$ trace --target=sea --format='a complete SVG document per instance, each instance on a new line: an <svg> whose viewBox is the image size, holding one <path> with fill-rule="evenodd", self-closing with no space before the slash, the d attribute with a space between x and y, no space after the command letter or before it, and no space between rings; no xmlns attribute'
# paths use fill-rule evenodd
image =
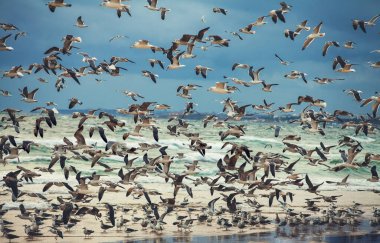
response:
<svg viewBox="0 0 380 243"><path fill-rule="evenodd" d="M379 189L379 183L371 183L366 180L371 177L370 167L363 167L356 169L347 169L337 172L331 171L324 165L313 166L308 164L308 160L296 153L284 152L283 138L289 134L301 136L301 141L287 141L303 147L307 150L319 147L322 141L326 146L337 145L326 155L329 160L324 163L332 167L343 162L339 150L347 150L348 146L338 146L338 140L346 136L352 137L361 143L363 149L354 160L359 163L363 162L366 153L380 153L380 139L378 134L369 134L365 136L362 132L356 136L354 128L341 129L341 124L328 125L325 129L325 137L318 133L311 133L301 128L298 124L286 122L255 120L245 120L237 122L227 122L231 124L244 124L245 134L239 138L228 137L222 142L218 133L229 128L214 128L210 122L205 129L202 120L187 120L190 124L186 131L179 130L180 133L199 133L201 140L211 146L203 157L198 151L189 150L190 140L182 134L175 136L170 135L167 128L168 124L178 124L177 120L169 122L167 118L157 118L155 123L159 130L159 139L157 143L153 138L151 129L145 127L141 131L142 137L129 137L124 141L122 137L124 133L132 131L136 125L130 116L117 116L118 121L125 121L125 126L116 128L114 133L102 123L108 119L89 118L84 124L83 134L88 145L92 145L95 149L104 150L106 145L97 132L90 139L88 131L91 126L100 126L104 127L108 141L116 141L130 148L139 147L139 143L159 144L161 146L167 146L166 152L175 158L169 170L173 173L181 174L185 169L185 164L198 160L201 169L194 177L206 176L215 177L219 170L216 165L217 161L224 157L230 146L222 147L225 142L231 142L246 145L252 150L251 154L254 155L259 152L267 152L278 153L285 156L284 160L289 163L301 158L294 168L297 173L307 173L314 183L319 183L327 180L334 181L339 181L349 174L349 186L341 188L345 190L366 190ZM33 126L37 115L28 116L25 122L20 122L20 133L16 133L11 127L0 131L0 135L14 135L17 143L27 140L35 142L38 146L33 145L30 153L20 152L20 162L16 159L10 160L8 165L0 167L0 175L4 175L8 172L15 169L16 164L27 168L48 167L52 157L54 145L64 144L63 137L67 138L75 144L74 132L78 129L79 118L73 119L69 114L57 114L57 125L50 128L45 124L41 125L44 130L44 137L34 137L33 132ZM107 179L117 182L121 179L117 175L118 169L111 172L104 172L104 168L98 165L90 168L91 160L87 161L75 159L70 151L65 155L68 159L65 165L73 165L85 175L89 175L93 173L110 175ZM34 184L44 184L50 181L62 181L63 175L58 162L53 168L56 173L45 173L41 176L34 179ZM139 155L129 154L130 159L138 157L134 162L134 166L144 166L142 155L146 152L151 159L160 155L158 149L152 149L147 152L139 151ZM115 155L110 155L99 160L113 168L118 168L124 165L123 157ZM147 177L140 176L136 181L143 184L156 183L165 183L163 178L152 174ZM324 183L320 190L336 190L336 185ZM281 127L279 136L275 137L273 124ZM75 183L75 177L70 176L68 183ZM184 153L184 158L177 158L177 153ZM245 161L241 158L236 165L239 165ZM263 174L262 170L257 173L258 178ZM373 161L371 165L377 165L379 161ZM317 158L318 156L315 152L312 157ZM286 174L281 173L279 179ZM250 169L248 164L246 170ZM82 153L82 149L77 151Z"/></svg>

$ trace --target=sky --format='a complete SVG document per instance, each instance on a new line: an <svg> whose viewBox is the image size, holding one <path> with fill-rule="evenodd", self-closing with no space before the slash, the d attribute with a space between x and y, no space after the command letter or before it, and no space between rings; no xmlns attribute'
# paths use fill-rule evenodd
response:
<svg viewBox="0 0 380 243"><path fill-rule="evenodd" d="M44 106L46 101L53 101L58 104L58 109L68 109L69 99L75 96L84 103L76 108L83 109L107 109L126 108L135 102L123 94L124 90L134 91L145 97L138 102L149 101L171 105L173 111L182 110L188 101L175 95L178 86L193 83L203 86L192 92L192 102L197 103L196 110L200 112L222 112L220 101L229 97L237 101L239 105L254 104L262 104L263 99L275 103L274 107L296 102L298 95L308 95L327 101L327 111L342 109L359 114L364 114L370 111L370 106L362 108L352 97L345 94L342 89L360 89L364 98L371 96L380 89L380 69L371 68L367 62L380 61L380 54L369 52L380 48L380 20L374 27L367 27L367 34L352 28L352 19L361 19L368 20L373 16L380 13L380 1L368 0L359 1L351 0L344 1L344 6L340 0L320 0L286 1L294 8L285 15L286 23L279 22L275 24L268 17L266 26L254 27L256 34L252 35L241 34L243 41L228 33L245 26L274 9L278 9L280 1L244 0L159 0L157 6L171 8L163 22L160 18L160 13L143 8L148 2L134 0L123 2L130 5L132 17L123 12L122 18L117 17L115 10L100 6L101 1L91 0L65 0L73 6L69 8L58 8L52 14L46 5L47 1L37 0L33 1L14 0L0 2L0 22L14 24L22 31L27 32L27 36L14 40L15 31L0 31L1 37L9 33L14 34L7 41L7 45L12 46L14 51L0 53L0 70L5 71L16 65L27 67L33 63L42 63L43 53L52 46L62 46L61 38L69 34L82 37L82 42L74 44L81 49L71 51L72 55L61 55L63 65L68 68L86 66L78 52L85 52L99 61L108 60L113 56L127 57L136 63L118 63L129 71L122 70L120 77L111 77L105 73L101 75L89 75L80 78L81 85L66 77L66 86L59 94L53 86L58 77L41 72L25 76L19 79L4 78L0 80L0 88L11 92L13 97L0 97L0 110L10 107L28 111L37 106ZM219 35L230 40L230 47L220 47L210 46L206 52L198 48L203 44L197 43L194 52L196 58L179 60L185 67L178 70L162 70L158 67L151 68L147 60L151 58L161 59L167 66L170 62L161 52L153 53L149 50L129 48L136 40L147 39L154 45L166 48L171 47L171 42L185 34L194 34L206 27L210 27L206 35ZM278 83L271 93L262 92L260 85L249 87L238 86L240 90L228 95L210 93L206 90L219 81L226 81L223 76L234 77L250 81L247 70L231 70L233 63L247 63L256 69L264 67L260 77L268 83ZM302 44L309 32L303 32L293 41L284 37L284 29L294 30L302 20L308 20L308 26L313 27L323 20L322 32L326 32L325 37L315 40L306 50L301 51ZM357 65L355 73L338 73L332 70L332 63L337 54ZM30 89L40 88L36 95L37 103L29 104L22 101L18 89L26 86ZM358 43L354 49L338 48L331 47L326 56L322 57L322 47L326 41L334 41L342 45L347 41ZM291 80L283 77L292 70L296 70L307 73L307 85L301 79ZM208 73L207 80L195 75L194 68L197 64L215 69ZM321 85L312 81L316 77L345 78L330 84ZM141 70L149 70L159 76L156 84L141 75ZM89 27L80 29L73 25L79 15ZM285 59L294 62L288 66L281 65L275 57L275 52ZM229 10L226 16L212 11L213 7L220 7ZM125 35L129 37L108 42L114 35ZM36 81L40 77L50 81L46 84ZM304 106L296 106L296 112L301 111ZM96 83L95 78L105 80L101 83ZM181 46L179 50L185 50L186 46ZM200 20L204 15L205 23ZM230 80L229 85L235 85Z"/></svg>

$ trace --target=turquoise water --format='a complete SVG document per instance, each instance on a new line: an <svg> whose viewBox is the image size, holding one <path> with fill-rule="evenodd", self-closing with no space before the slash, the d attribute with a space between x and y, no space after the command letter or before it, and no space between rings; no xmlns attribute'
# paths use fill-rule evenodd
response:
<svg viewBox="0 0 380 243"><path fill-rule="evenodd" d="M356 162L363 163L365 153L380 153L380 141L377 134L371 134L367 137L362 135L354 136L354 129L341 129L338 125L325 128L326 136L305 131L298 125L284 122L276 123L282 127L279 138L274 136L274 130L269 127L275 123L249 120L238 122L246 126L246 134L239 138L227 137L223 143L217 133L227 130L227 128L213 128L211 123L203 129L203 122L198 120L189 120L190 125L186 132L199 132L202 141L213 147L206 152L204 157L196 151L189 151L190 140L183 135L177 137L169 135L166 127L169 123L164 119L159 119L155 122L159 128L159 145L168 147L166 151L169 155L174 156L181 152L185 153L185 157L181 159L174 158L174 162L171 166L171 173L182 173L185 169L184 164L198 159L202 169L196 176L214 176L218 171L215 163L225 155L230 146L220 149L226 141L247 145L254 152L250 153L254 155L258 152L269 152L282 154L290 158L285 160L289 163L301 158L294 168L299 173L308 173L310 178L317 183L327 180L339 181L349 173L349 186L344 190L371 189L378 187L380 183L369 183L366 179L370 177L369 168L345 169L339 172L328 171L326 166L311 166L301 155L288 152L282 153L285 146L282 141L283 137L290 134L298 135L302 137L301 141L287 141L300 145L307 150L316 148L322 140L326 146L338 145L338 140L344 136L351 136L361 142L364 149L356 158ZM21 143L22 140L31 140L39 144L39 146L33 146L30 154L22 152L20 156L21 164L28 168L38 166L48 166L53 150L53 145L62 144L64 135L76 144L73 135L76 130L80 119L73 119L67 115L57 117L58 127L49 128L45 125L46 130L43 138L35 138L32 133L33 117L21 124L21 133L17 134L9 129L1 131L1 135L12 134L16 136L16 142ZM138 143L144 142L152 144L157 143L153 140L152 131L144 127L141 132L145 137L129 137L126 141L122 141L122 135L126 132L133 130L135 125L129 117L116 117L126 122L126 127L118 128L113 132L104 125L106 135L109 141L117 141L128 147L139 147ZM95 130L94 137L89 138L88 131L91 126L101 125L105 119L87 119L83 134L88 145L95 144L97 149L104 149L106 144ZM85 161L72 158L73 153L69 152L65 155L70 158L66 164L73 165L84 174L89 174L95 171L99 174L105 174L103 167L97 166L90 168L91 161ZM348 149L340 146L330 149L326 164L332 166L342 162L338 149ZM111 155L100 160L116 168L124 166L123 157ZM58 164L53 168L58 172L51 174L45 173L40 177L35 179L35 183L44 183L51 180L61 180L54 175L61 172ZM147 177L138 177L137 182L149 183L164 182L161 177L151 175ZM142 158L143 151L136 155L130 154L129 158L140 157L134 162L134 166L144 165ZM320 189L325 190L333 190L337 186L333 184L325 184ZM155 157L160 154L156 148L148 151L149 157ZM110 175L109 179L118 181L117 170L106 174ZM0 171L7 172L15 167L9 165L4 167L0 167ZM284 178L286 173L277 173L276 178ZM16 165L18 160L12 160L10 164ZM258 178L263 174L262 170L257 173ZM239 165L245 161L241 158L237 164ZM312 157L317 158L318 156L315 152ZM371 164L378 164L374 160ZM171 124L178 123L174 120ZM271 147L264 148L270 144Z"/></svg>

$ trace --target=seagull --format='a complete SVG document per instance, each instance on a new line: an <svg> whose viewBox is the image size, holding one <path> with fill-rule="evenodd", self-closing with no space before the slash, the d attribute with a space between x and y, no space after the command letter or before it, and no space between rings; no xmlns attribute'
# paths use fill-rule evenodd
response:
<svg viewBox="0 0 380 243"><path fill-rule="evenodd" d="M10 92L9 91L0 89L1 95L7 97L8 97L12 96Z"/></svg>
<svg viewBox="0 0 380 243"><path fill-rule="evenodd" d="M0 51L10 51L14 50L14 48L6 45L6 39L10 37L12 35L10 34L9 34L1 38L0 39Z"/></svg>
<svg viewBox="0 0 380 243"><path fill-rule="evenodd" d="M283 2L278 3L281 5L281 10L283 10L285 12L291 11L291 8L294 6L287 4L287 3L283 1Z"/></svg>
<svg viewBox="0 0 380 243"><path fill-rule="evenodd" d="M331 184L335 184L339 186L344 185L344 186L348 186L348 185L347 181L349 176L351 175L349 174L343 178L342 181L338 182L330 181L326 181L326 183Z"/></svg>
<svg viewBox="0 0 380 243"><path fill-rule="evenodd" d="M157 8L157 0L147 0L147 1L149 5L145 5L144 7L150 10L155 11L160 11L161 15L161 19L164 20L165 20L166 12L171 11L170 9L163 7Z"/></svg>
<svg viewBox="0 0 380 243"><path fill-rule="evenodd" d="M256 21L251 24L254 26L262 26L268 23L263 20L267 17L266 16L262 16L260 17L256 20Z"/></svg>
<svg viewBox="0 0 380 243"><path fill-rule="evenodd" d="M147 1L149 5L145 5L144 7L150 10L155 11L159 11L159 8L157 8L157 0L147 0Z"/></svg>
<svg viewBox="0 0 380 243"><path fill-rule="evenodd" d="M36 93L39 89L40 88L37 88L30 92L28 92L28 88L26 87L24 87L23 90L19 89L19 91L22 93L19 95L23 96L23 99L22 100L28 103L32 103L37 102L34 97Z"/></svg>
<svg viewBox="0 0 380 243"><path fill-rule="evenodd" d="M359 95L363 92L361 90L347 89L348 90L344 90L342 91L348 94L348 95L352 95L355 99L357 102L361 102L362 100L361 96Z"/></svg>
<svg viewBox="0 0 380 243"><path fill-rule="evenodd" d="M271 17L273 22L276 23L277 23L277 19L279 19L284 23L286 22L285 18L283 14L284 13L286 13L283 10L279 9L280 10L272 10L269 12L269 16Z"/></svg>
<svg viewBox="0 0 380 243"><path fill-rule="evenodd" d="M306 25L308 21L309 20L305 20L302 22L298 25L297 24L297 28L295 32L298 34L300 34L302 30L309 31L311 28L307 26Z"/></svg>
<svg viewBox="0 0 380 243"><path fill-rule="evenodd" d="M117 11L117 15L120 19L122 11L123 12L127 12L128 15L131 16L130 10L128 5L122 4L122 0L103 0L102 4L100 5L109 8L116 9Z"/></svg>
<svg viewBox="0 0 380 243"><path fill-rule="evenodd" d="M372 113L375 118L380 104L380 93L377 93L377 96L372 96L363 101L362 105L361 103L361 107L362 107L372 102L373 102L372 107Z"/></svg>
<svg viewBox="0 0 380 243"><path fill-rule="evenodd" d="M70 101L69 105L69 109L71 109L77 104L82 105L83 103L79 100L76 98L71 98Z"/></svg>
<svg viewBox="0 0 380 243"><path fill-rule="evenodd" d="M71 7L72 5L68 3L65 3L64 0L55 0L51 2L48 2L46 5L50 8L48 9L52 12L55 12L56 7Z"/></svg>
<svg viewBox="0 0 380 243"><path fill-rule="evenodd" d="M159 66L163 69L165 69L162 61L157 59L148 59L149 62L152 68L153 66L154 68L155 64L159 64Z"/></svg>
<svg viewBox="0 0 380 243"><path fill-rule="evenodd" d="M125 90L123 93L126 95L130 97L135 101L137 101L136 96L140 98L144 98L144 97L137 93L131 91Z"/></svg>
<svg viewBox="0 0 380 243"><path fill-rule="evenodd" d="M279 107L279 110L285 113L289 113L294 112L294 109L292 109L292 105L298 105L298 103L289 103L288 105L287 103L285 107Z"/></svg>
<svg viewBox="0 0 380 243"><path fill-rule="evenodd" d="M199 87L203 87L202 86L194 84L189 84L187 85L182 85L178 86L177 90L177 96L179 96L186 99L192 99L190 94L189 93L190 90L196 90L198 86ZM182 93L178 93L181 89L182 89Z"/></svg>
<svg viewBox="0 0 380 243"><path fill-rule="evenodd" d="M369 26L375 26L375 22L380 18L380 14L374 16L368 21L364 23L367 24Z"/></svg>
<svg viewBox="0 0 380 243"><path fill-rule="evenodd" d="M54 46L45 51L44 54L48 54L52 52L61 52L64 54L70 55L71 53L69 52L73 49L71 48L77 48L71 45L75 42L81 43L82 41L81 37L75 37L72 35L67 35L61 39L64 41L63 46L62 48L57 48L59 47Z"/></svg>
<svg viewBox="0 0 380 243"><path fill-rule="evenodd" d="M156 78L160 77L156 74L153 74L153 73L147 70L143 70L141 71L143 76L145 77L149 77L155 84L157 82Z"/></svg>
<svg viewBox="0 0 380 243"><path fill-rule="evenodd" d="M192 52L195 45L194 43L189 43L187 44L187 48L186 52L180 57L187 59L188 58L194 58L197 56L192 53Z"/></svg>
<svg viewBox="0 0 380 243"><path fill-rule="evenodd" d="M297 79L302 78L305 83L307 83L306 76L308 74L294 70L289 74L285 74L284 77L290 79Z"/></svg>
<svg viewBox="0 0 380 243"><path fill-rule="evenodd" d="M158 110L167 110L171 108L169 105L165 104L157 104L156 106L155 104L155 109Z"/></svg>
<svg viewBox="0 0 380 243"><path fill-rule="evenodd" d="M365 33L367 33L365 26L366 25L371 26L375 26L375 22L380 18L380 14L378 15L376 15L369 20L370 21L359 20L357 19L353 20L352 25L355 31L358 27L359 26L361 30Z"/></svg>
<svg viewBox="0 0 380 243"><path fill-rule="evenodd" d="M326 84L331 83L336 80L345 80L342 78L325 78L315 77L314 80L316 83L321 84Z"/></svg>
<svg viewBox="0 0 380 243"><path fill-rule="evenodd" d="M232 67L232 71L233 71L237 68L245 69L249 69L251 66L247 64L235 63L234 63Z"/></svg>
<svg viewBox="0 0 380 243"><path fill-rule="evenodd" d="M179 62L180 57L185 53L185 51L181 52L174 56L173 57L172 51L169 51L167 55L167 58L170 60L171 64L167 66L167 69L170 70L178 69L184 67L186 66L181 64Z"/></svg>
<svg viewBox="0 0 380 243"><path fill-rule="evenodd" d="M161 15L159 16L161 16L161 20L165 20L166 14L166 12L168 12L172 10L164 7L160 7L160 11Z"/></svg>
<svg viewBox="0 0 380 243"><path fill-rule="evenodd" d="M371 62L368 62L372 68L380 68L380 61L376 62L373 63Z"/></svg>
<svg viewBox="0 0 380 243"><path fill-rule="evenodd" d="M288 29L285 29L284 32L284 34L286 38L290 37L290 39L294 41L295 37L299 34L298 33Z"/></svg>
<svg viewBox="0 0 380 243"><path fill-rule="evenodd" d="M76 21L76 24L73 26L77 26L79 28L84 28L89 26L87 25L85 25L84 21L83 21L81 16L79 16Z"/></svg>
<svg viewBox="0 0 380 243"><path fill-rule="evenodd" d="M44 103L48 106L58 106L55 102L51 101L49 101Z"/></svg>
<svg viewBox="0 0 380 243"><path fill-rule="evenodd" d="M207 71L213 71L213 69L211 69L211 68L199 65L198 64L195 68L195 71L196 75L202 74L200 75L204 78L208 77L207 76Z"/></svg>
<svg viewBox="0 0 380 243"><path fill-rule="evenodd" d="M20 37L25 37L27 34L27 32L18 32L17 34L16 32L14 39L16 40Z"/></svg>
<svg viewBox="0 0 380 243"><path fill-rule="evenodd" d="M234 93L232 92L234 91L227 89L227 82L216 82L215 86L210 87L208 90L208 91L213 92L219 94L223 94Z"/></svg>
<svg viewBox="0 0 380 243"><path fill-rule="evenodd" d="M244 27L239 29L239 32L246 34L256 34L256 31L252 30L253 25L254 26L253 24L250 24ZM236 33L239 38L239 39L243 40L243 38L239 35ZM236 32L231 32L234 33Z"/></svg>
<svg viewBox="0 0 380 243"><path fill-rule="evenodd" d="M227 39L224 39L221 37L217 35L210 35L209 38L211 40L211 44L216 44L222 46L228 47L229 45L229 41L231 40Z"/></svg>
<svg viewBox="0 0 380 243"><path fill-rule="evenodd" d="M223 78L232 80L234 83L242 85L246 87L250 87L252 83L244 81L234 77L231 77L223 76Z"/></svg>
<svg viewBox="0 0 380 243"><path fill-rule="evenodd" d="M215 7L211 10L215 13L222 13L223 15L227 15L227 11L228 12L226 9L217 7Z"/></svg>
<svg viewBox="0 0 380 243"><path fill-rule="evenodd" d="M24 71L21 65L19 66L12 66L10 70L8 71L4 71L3 73L3 77L8 77L12 79L15 78L20 78L24 76L24 74L23 76Z"/></svg>
<svg viewBox="0 0 380 243"><path fill-rule="evenodd" d="M328 48L332 46L339 47L340 47L339 43L335 41L328 41L328 43L327 41L323 47L322 54L324 56L326 56Z"/></svg>
<svg viewBox="0 0 380 243"><path fill-rule="evenodd" d="M97 70L97 68L95 64L95 61L98 59L95 57L91 57L87 54L89 53L82 52L78 52L80 53L76 53L83 56L82 61L83 62L87 62L91 68L95 71Z"/></svg>
<svg viewBox="0 0 380 243"><path fill-rule="evenodd" d="M262 90L265 92L272 92L272 86L279 85L277 84L269 84L265 83L264 79L261 83L263 86Z"/></svg>
<svg viewBox="0 0 380 243"><path fill-rule="evenodd" d="M349 64L340 56L338 56L334 59L333 64L333 70L335 70L338 72L346 73L351 72L355 72L356 70L351 67L356 64ZM342 68L336 70L338 63L341 67Z"/></svg>
<svg viewBox="0 0 380 243"><path fill-rule="evenodd" d="M265 67L260 68L256 71L254 71L252 66L250 67L249 68L249 73L248 71L250 78L251 76L252 81L249 82L252 84L259 84L263 82L260 78L259 75L259 74L264 68Z"/></svg>
<svg viewBox="0 0 380 243"><path fill-rule="evenodd" d="M131 48L146 49L150 49L156 47L152 45L151 45L148 40L139 40L135 42L131 47Z"/></svg>
<svg viewBox="0 0 380 243"><path fill-rule="evenodd" d="M190 95L189 90L184 88L182 87L184 86L179 86L177 90L177 96L178 96L185 99L192 99L191 94ZM178 92L182 89L181 88L183 88L182 91L182 93L180 93Z"/></svg>
<svg viewBox="0 0 380 243"><path fill-rule="evenodd" d="M194 36L193 40L197 42L206 43L203 40L204 35L210 28L211 27L207 27L205 28L204 28L199 31L198 30L198 34Z"/></svg>
<svg viewBox="0 0 380 243"><path fill-rule="evenodd" d="M122 35L116 35L112 37L109 39L109 42L111 42L118 39L125 38L130 38L128 36Z"/></svg>
<svg viewBox="0 0 380 243"><path fill-rule="evenodd" d="M279 54L275 54L275 58L276 56L280 61L281 64L286 66L290 64L290 63L294 63L293 62L289 61L286 61L282 59L282 58L277 55Z"/></svg>
<svg viewBox="0 0 380 243"><path fill-rule="evenodd" d="M314 32L307 36L307 37L303 45L302 50L304 50L313 42L315 38L320 38L325 36L325 33L321 33L320 31L323 22L321 22L315 27L314 27L313 31Z"/></svg>
<svg viewBox="0 0 380 243"><path fill-rule="evenodd" d="M91 234L95 232L94 231L86 228L87 227L83 227L83 232L85 236L85 239L89 237L90 237Z"/></svg>
<svg viewBox="0 0 380 243"><path fill-rule="evenodd" d="M355 44L356 46L356 43L352 41L347 41L344 45L345 48L349 49L353 49L354 47Z"/></svg>
<svg viewBox="0 0 380 243"><path fill-rule="evenodd" d="M317 194L317 190L319 186L320 186L325 182L319 183L321 184L313 185L313 184L309 178L307 173L306 175L305 178L307 184L309 188L307 190L308 192L315 193Z"/></svg>
<svg viewBox="0 0 380 243"><path fill-rule="evenodd" d="M19 30L14 24L4 23L0 23L0 28L4 30L4 31L13 30Z"/></svg>

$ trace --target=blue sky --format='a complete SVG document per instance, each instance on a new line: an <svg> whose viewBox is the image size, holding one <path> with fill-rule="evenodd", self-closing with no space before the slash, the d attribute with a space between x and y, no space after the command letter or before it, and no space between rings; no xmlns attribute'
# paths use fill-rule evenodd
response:
<svg viewBox="0 0 380 243"><path fill-rule="evenodd" d="M21 31L26 31L28 35L15 41L12 36L6 43L16 49L11 52L0 52L0 70L4 71L16 65L27 66L32 63L42 63L43 52L53 46L62 46L61 38L68 34L81 37L84 42L74 45L81 48L70 56L61 55L65 67L78 67L86 65L76 53L81 51L97 57L98 61L107 60L112 56L120 56L129 58L137 63L121 63L120 66L129 69L119 77L112 77L106 74L98 76L90 75L80 78L82 85L78 85L72 80L66 78L66 87L58 94L53 86L58 77L41 72L16 79L5 78L0 80L0 87L11 92L13 97L0 97L0 110L9 107L18 108L27 111L47 101L55 101L58 105L58 109L67 109L70 97L77 97L83 102L82 109L97 108L125 108L135 102L122 94L122 90L132 90L146 97L141 101L154 101L171 105L174 111L182 110L186 101L176 95L176 88L182 84L193 83L204 86L198 90L191 92L194 102L198 104L196 110L203 112L222 112L220 100L230 97L241 104L261 104L264 98L271 102L276 102L275 107L296 101L298 96L307 94L328 101L327 110L344 109L357 113L367 113L371 107L361 108L353 99L342 92L343 89L361 89L364 97L372 96L376 90L380 90L380 69L369 68L368 61L380 61L380 54L369 52L380 48L380 20L375 27L367 27L367 34L352 29L352 19L361 19L368 20L373 16L380 13L380 1L367 0L363 1L342 1L320 0L286 1L293 6L292 11L286 14L286 23L279 22L275 25L268 17L266 26L255 28L256 35L241 35L245 40L240 40L226 32L235 31L253 22L260 16L267 15L270 10L279 8L279 1L215 0L211 1L197 0L159 0L157 5L171 8L164 22L157 13L144 8L146 1L134 1L124 2L131 6L132 18L125 14L119 19L116 15L116 11L100 6L101 1L89 0L82 1L66 0L72 4L72 8L59 8L52 14L45 5L48 1L34 1L15 0L0 2L0 22L15 24ZM146 39L155 45L169 48L172 41L179 38L185 33L194 34L209 25L210 29L207 35L218 35L231 39L230 47L226 48L211 47L205 52L198 48L193 51L198 57L181 61L186 67L179 70L162 70L157 67L151 68L147 59L152 58L160 59L168 66L169 60L161 53L153 53L149 50L134 49L130 47L132 43L140 39ZM250 81L247 70L230 71L234 62L251 64L255 69L265 67L260 77L269 83L278 83L271 94L261 91L261 85L246 88L239 86L240 90L228 96L210 93L207 89L223 79L224 75ZM288 28L294 30L297 24L306 19L312 28L323 20L322 32L326 32L326 36L313 42L305 51L301 51L302 44L309 33L303 32L293 41L284 37L283 31ZM357 72L345 74L334 72L331 67L333 59L338 55L359 65L355 66ZM32 89L39 87L36 97L39 102L34 104L27 104L21 101L18 89L26 86ZM326 41L338 41L342 46L345 41L353 41L357 43L356 49L330 48L326 56L322 58L322 47ZM301 80L290 80L282 77L292 70L297 70L307 73L308 85ZM214 69L206 79L195 75L194 69L195 65L203 65ZM315 76L346 79L327 85L320 85L311 81ZM156 84L142 76L140 72L145 69L160 75ZM277 53L283 58L295 62L288 66L280 65L273 53ZM80 29L74 26L77 16L81 16L89 28ZM212 7L222 7L228 10L227 16L213 13ZM130 37L109 42L110 37L118 34ZM50 83L44 84L36 80L40 77L47 79ZM102 78L105 82L98 84L94 78ZM201 16L205 16L206 23L201 22ZM303 108L295 106L297 113ZM2 37L8 33L0 30Z"/></svg>

